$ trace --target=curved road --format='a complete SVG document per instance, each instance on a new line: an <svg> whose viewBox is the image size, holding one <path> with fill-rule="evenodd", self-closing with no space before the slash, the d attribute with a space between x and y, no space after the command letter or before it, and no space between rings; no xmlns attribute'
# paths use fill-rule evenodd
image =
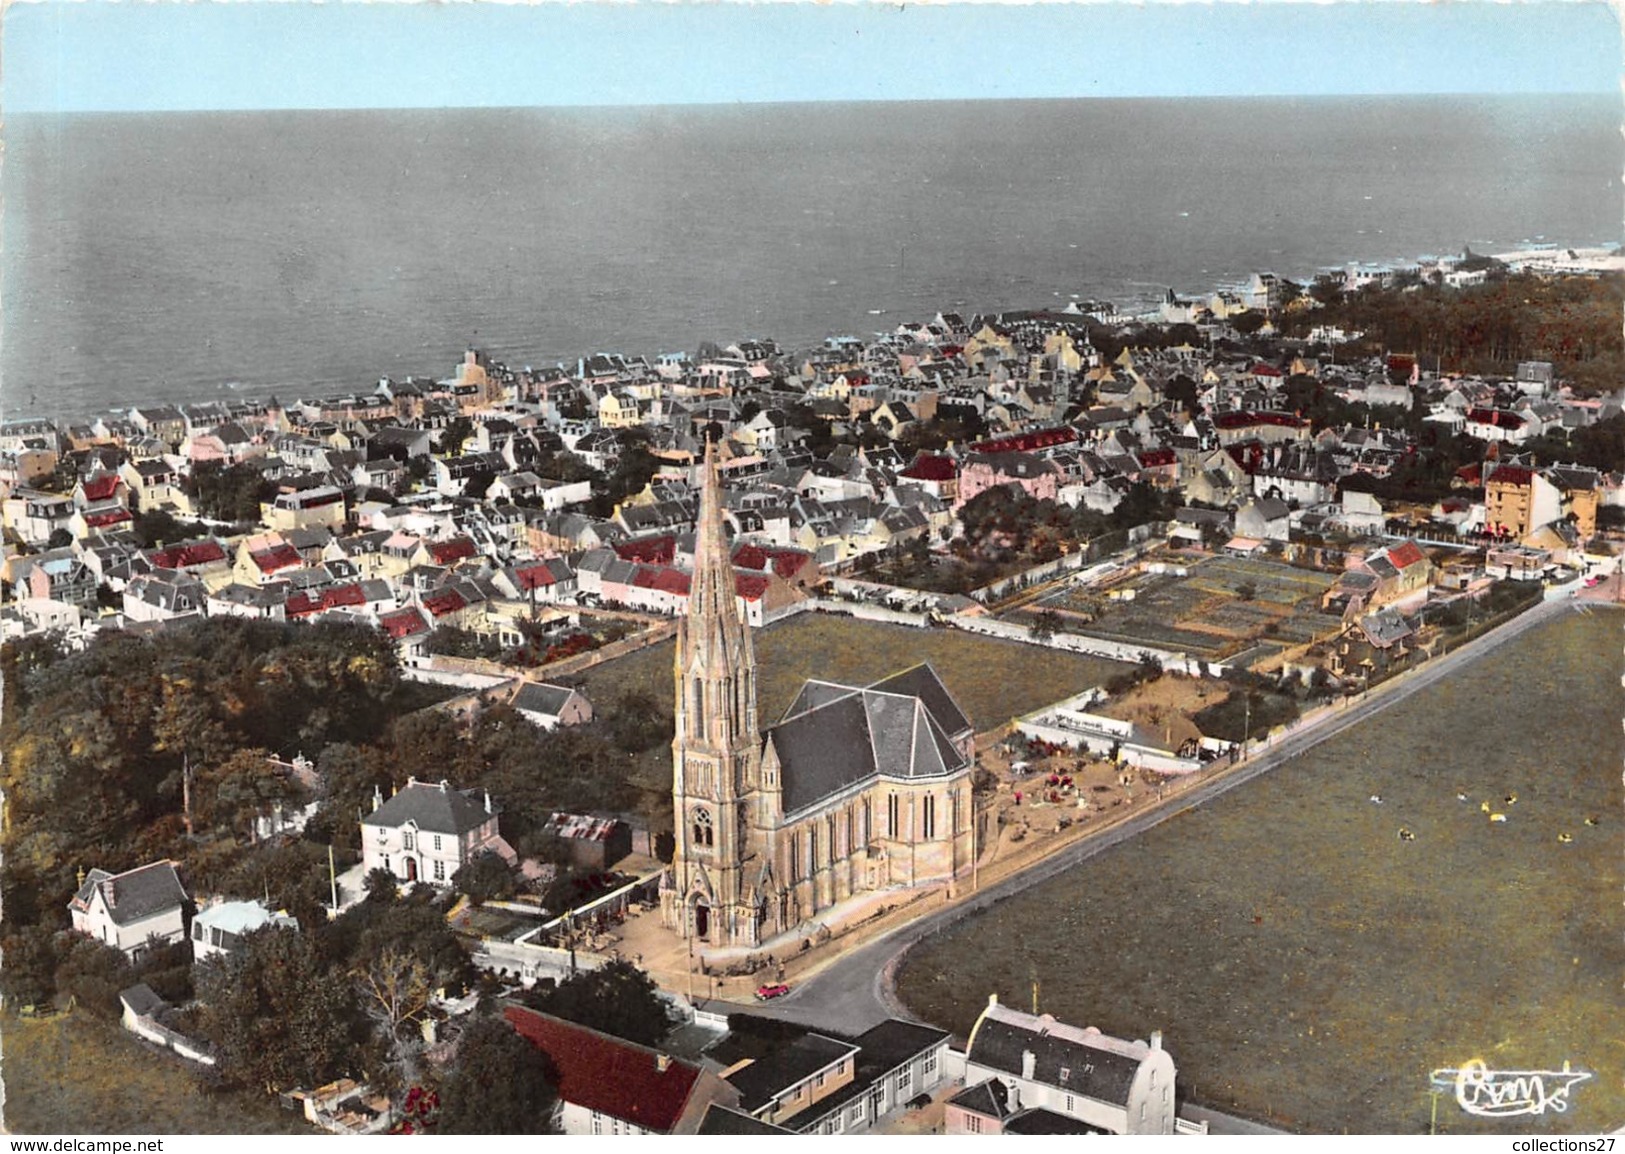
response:
<svg viewBox="0 0 1625 1154"><path fill-rule="evenodd" d="M1185 793L1134 815L1114 827L1078 841L970 898L924 916L834 959L778 1002L751 1010L824 1029L857 1034L888 1017L912 1018L892 991L892 974L909 947L955 922L1067 870L1157 824L1247 782L1443 678L1509 640L1562 613L1572 603L1565 599L1545 602L1451 652L1431 660L1403 678L1381 685L1359 700L1305 728Z"/></svg>

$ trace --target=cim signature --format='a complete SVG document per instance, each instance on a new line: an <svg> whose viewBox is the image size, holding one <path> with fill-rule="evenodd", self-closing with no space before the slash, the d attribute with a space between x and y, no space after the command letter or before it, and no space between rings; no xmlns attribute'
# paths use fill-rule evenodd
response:
<svg viewBox="0 0 1625 1154"><path fill-rule="evenodd" d="M1440 1069L1432 1072L1430 1081L1440 1089L1453 1088L1459 1105L1467 1113L1487 1117L1505 1117L1542 1114L1549 1110L1560 1114L1568 1110L1570 1089L1593 1076L1589 1071L1573 1071L1566 1060L1561 1071L1491 1071L1481 1059L1472 1059L1458 1069Z"/></svg>

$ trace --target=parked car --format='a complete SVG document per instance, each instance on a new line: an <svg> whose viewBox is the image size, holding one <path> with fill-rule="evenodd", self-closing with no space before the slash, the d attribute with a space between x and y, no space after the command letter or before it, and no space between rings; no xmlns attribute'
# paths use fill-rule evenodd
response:
<svg viewBox="0 0 1625 1154"><path fill-rule="evenodd" d="M766 1001L787 995L790 991L790 986L783 983L771 983L759 986L755 992L755 997L759 1000Z"/></svg>

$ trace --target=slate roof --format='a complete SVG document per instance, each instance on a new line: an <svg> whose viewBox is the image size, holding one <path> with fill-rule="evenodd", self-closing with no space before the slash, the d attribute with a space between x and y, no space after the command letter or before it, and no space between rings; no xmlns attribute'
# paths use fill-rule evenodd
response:
<svg viewBox="0 0 1625 1154"><path fill-rule="evenodd" d="M791 1130L752 1117L745 1114L714 1103L708 1107L697 1131L701 1135L745 1136L793 1134Z"/></svg>
<svg viewBox="0 0 1625 1154"><path fill-rule="evenodd" d="M181 906L187 899L172 862L163 860L115 876L101 869L92 869L70 903L70 907L88 911L95 894L100 891L108 908L110 918L115 925L127 925Z"/></svg>
<svg viewBox="0 0 1625 1154"><path fill-rule="evenodd" d="M429 832L459 835L476 829L494 815L485 809L485 796L474 790L455 790L445 783L429 783L410 781L379 808L365 817L362 824L376 827L399 828L413 821L418 829Z"/></svg>
<svg viewBox="0 0 1625 1154"><path fill-rule="evenodd" d="M526 712L531 712L550 717L557 717L567 703L573 691L566 687L551 684L528 682L521 687L512 702L515 709Z"/></svg>
<svg viewBox="0 0 1625 1154"><path fill-rule="evenodd" d="M1040 1107L1033 1107L1018 1112L1008 1117L1003 1123L1003 1132L1007 1134L1046 1135L1069 1135L1110 1134L1107 1130L1057 1112Z"/></svg>
<svg viewBox="0 0 1625 1154"><path fill-rule="evenodd" d="M548 1055L556 1073L559 1098L587 1110L608 1114L653 1132L669 1133L680 1120L700 1073L699 1068L674 1058L661 1070L659 1054L651 1050L524 1007L505 1007L504 1018L526 1039Z"/></svg>
<svg viewBox="0 0 1625 1154"><path fill-rule="evenodd" d="M971 1111L986 1117L1002 1119L1009 1113L1008 1102L1008 1090L1003 1082L997 1079L988 1079L964 1089L947 1100L947 1104Z"/></svg>
<svg viewBox="0 0 1625 1154"><path fill-rule="evenodd" d="M951 739L970 725L928 665L922 665L862 689L818 681L808 681L782 720L768 731L768 740L780 764L785 813L796 813L865 780L881 776L907 778L944 777L965 767L967 761Z"/></svg>
<svg viewBox="0 0 1625 1154"><path fill-rule="evenodd" d="M967 1062L1019 1077L1023 1074L1023 1052L1031 1052L1035 1059L1033 1081L1120 1106L1126 1106L1133 1080L1150 1047L1110 1037L1090 1028L1082 1029L1060 1023L1047 1014L1036 1018L994 1003L988 1007L974 1028L967 1054Z"/></svg>
<svg viewBox="0 0 1625 1154"><path fill-rule="evenodd" d="M768 1104L779 1094L838 1062L841 1058L855 1055L859 1049L856 1045L817 1034L808 1033L774 1049L728 1076L727 1080L741 1093L741 1109L751 1113Z"/></svg>

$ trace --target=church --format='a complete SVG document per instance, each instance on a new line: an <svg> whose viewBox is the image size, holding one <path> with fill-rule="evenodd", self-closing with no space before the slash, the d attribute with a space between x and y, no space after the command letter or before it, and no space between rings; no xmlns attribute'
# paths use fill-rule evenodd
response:
<svg viewBox="0 0 1625 1154"><path fill-rule="evenodd" d="M759 727L756 664L749 628L739 608L720 498L715 447L705 456L688 615L679 622L675 663L675 734L673 746L675 855L661 885L662 923L688 939L721 950L750 950L809 923L828 918L850 899L875 891L941 884L971 871L974 848L972 797L975 739L970 721L929 665L921 664L862 688L809 679L783 717L764 731Z"/></svg>

